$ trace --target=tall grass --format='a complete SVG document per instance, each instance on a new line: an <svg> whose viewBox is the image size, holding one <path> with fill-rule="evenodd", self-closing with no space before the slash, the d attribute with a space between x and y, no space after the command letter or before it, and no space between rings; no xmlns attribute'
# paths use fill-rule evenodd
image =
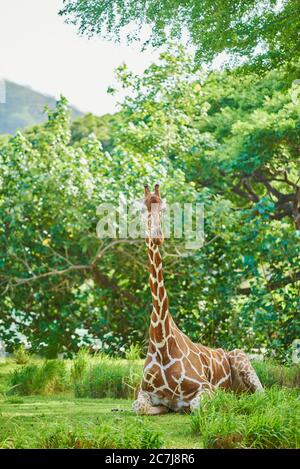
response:
<svg viewBox="0 0 300 469"><path fill-rule="evenodd" d="M130 361L113 359L104 356L100 356L84 364L82 368L82 372L76 376L74 370L72 374L74 383L75 397L83 397L102 398L106 397L115 398L133 398L135 394L136 390L140 383L142 371L142 365L138 363L131 363Z"/></svg>
<svg viewBox="0 0 300 469"><path fill-rule="evenodd" d="M21 365L27 364L30 360L30 355L23 344L20 345L20 346L15 349L13 355L14 359L17 364L23 364Z"/></svg>
<svg viewBox="0 0 300 469"><path fill-rule="evenodd" d="M81 379L88 366L91 359L91 356L88 350L84 348L83 348L78 351L78 352L74 360L71 369L71 376L74 382L75 382Z"/></svg>
<svg viewBox="0 0 300 469"><path fill-rule="evenodd" d="M81 349L73 360L70 371L68 361L54 360L47 360L41 363L34 361L23 367L17 367L10 377L8 385L10 389L9 393L24 395L35 394L50 394L59 393L66 390L74 390L75 397L108 398L134 398L142 377L143 361L137 359L140 350L133 345L128 351L126 359L117 359L101 354L92 355L85 349ZM299 387L300 381L300 365L283 366L269 360L264 362L252 362L265 388L269 388L273 386L284 387Z"/></svg>
<svg viewBox="0 0 300 469"><path fill-rule="evenodd" d="M274 385L282 387L296 387L300 388L300 367L298 364L288 365L283 366L269 359L265 361L253 361L252 363L261 381L265 387L270 387Z"/></svg>
<svg viewBox="0 0 300 469"><path fill-rule="evenodd" d="M219 390L211 399L203 398L200 409L191 416L192 429L201 436L205 448L296 448L300 446L300 405L299 396L295 390L272 388L264 393L252 394L247 394L239 396Z"/></svg>
<svg viewBox="0 0 300 469"><path fill-rule="evenodd" d="M139 360L142 354L140 345L138 344L131 344L129 348L125 351L125 359L131 361Z"/></svg>
<svg viewBox="0 0 300 469"><path fill-rule="evenodd" d="M68 378L68 374L65 363L59 360L47 360L42 364L30 364L14 371L11 375L9 383L9 393L12 394L26 395L39 394L53 394L64 391L71 385Z"/></svg>

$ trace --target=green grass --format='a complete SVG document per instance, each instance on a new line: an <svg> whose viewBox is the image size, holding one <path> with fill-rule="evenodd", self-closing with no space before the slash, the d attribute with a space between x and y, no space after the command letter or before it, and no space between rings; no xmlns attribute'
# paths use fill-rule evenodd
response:
<svg viewBox="0 0 300 469"><path fill-rule="evenodd" d="M55 394L72 388L76 397L107 398L133 398L141 380L143 365L143 360L132 359L128 360L115 359L102 355L91 356L84 348L73 361L49 360L39 362L32 360L29 365L15 368L9 379L10 392L14 394L26 395L37 394ZM300 387L300 366L283 366L271 361L265 362L252 362L264 386L268 388L273 386L290 387ZM136 349L130 351L133 356L137 356ZM1 391L1 374L0 376L0 393Z"/></svg>
<svg viewBox="0 0 300 469"><path fill-rule="evenodd" d="M191 431L190 415L168 414L157 417L139 417L134 415L131 410L132 401L121 399L76 399L70 395L62 395L58 396L25 396L22 403L13 403L3 399L0 403L0 448L83 447L145 447L182 448L201 448L201 439ZM107 439L103 441L103 434L108 435Z"/></svg>
<svg viewBox="0 0 300 469"><path fill-rule="evenodd" d="M31 359L30 365L22 366L16 364L13 360L9 360L4 364L0 364L0 388L2 392L0 399L0 448L27 448L80 447L84 448L93 447L130 447L197 448L201 447L201 441L197 435L193 434L190 425L190 416L186 415L172 414L163 415L158 418L135 416L131 410L133 389L130 387L134 381L139 382L144 361L113 360L98 356L94 358L89 357L87 365L83 364L84 359L80 357L80 364L66 361L67 374L70 378L70 385L74 379L80 380L84 377L90 377L89 372L98 379L103 393L111 393L116 389L120 394L131 395L131 400L124 399L108 398L101 399L93 398L75 398L72 386L66 391L60 392L52 386L46 388L48 393L43 395L20 395L20 386L17 395L11 395L12 380L16 372L24 378L26 393L28 384L26 377L31 374L23 371L36 364L37 375L45 362L37 359ZM115 377L116 382L112 384L112 378L106 384L105 380L109 373L109 368L113 368L111 375ZM124 371L128 372L132 368L135 376L131 378ZM93 390L96 382L89 388L88 394ZM103 366L104 372L100 370L100 361Z"/></svg>
<svg viewBox="0 0 300 469"><path fill-rule="evenodd" d="M30 360L30 355L27 350L26 350L24 345L21 345L15 349L14 352L14 359L17 364L27 364Z"/></svg>
<svg viewBox="0 0 300 469"><path fill-rule="evenodd" d="M141 381L142 371L143 366L139 361L113 360L105 357L101 357L83 366L81 362L79 367L76 368L76 361L72 370L73 374L75 396L80 397L103 398L107 397L114 398L129 398L133 399L136 391ZM82 369L80 374L78 368Z"/></svg>
<svg viewBox="0 0 300 469"><path fill-rule="evenodd" d="M108 398L106 397L116 398L133 399L141 381L143 365L143 360L129 359L131 360L118 359L114 359L101 354L92 356L85 350L81 350L74 360L36 360L32 359L30 363L24 366L16 366L12 363L6 367L5 380L1 375L1 367L0 370L0 394L4 389L6 393L19 395L48 394L55 394L69 390L73 390L75 397ZM1 389L1 383L5 382Z"/></svg>
<svg viewBox="0 0 300 469"><path fill-rule="evenodd" d="M14 370L10 377L9 386L9 393L24 395L39 394L53 394L67 390L70 385L70 381L66 364L60 360L46 360L44 363L40 364L33 363Z"/></svg>
<svg viewBox="0 0 300 469"><path fill-rule="evenodd" d="M0 395L6 393L9 387L9 383L11 378L11 374L17 367L17 366L12 360L8 359L4 362L0 362Z"/></svg>
<svg viewBox="0 0 300 469"><path fill-rule="evenodd" d="M219 390L212 399L203 399L200 409L192 415L192 428L203 440L204 448L296 448L300 446L300 404L299 395L296 390L273 388L263 393L237 395Z"/></svg>
<svg viewBox="0 0 300 469"><path fill-rule="evenodd" d="M266 361L253 361L252 363L261 381L265 387L280 386L285 387L296 388L300 388L300 366L298 365L283 366L270 359Z"/></svg>

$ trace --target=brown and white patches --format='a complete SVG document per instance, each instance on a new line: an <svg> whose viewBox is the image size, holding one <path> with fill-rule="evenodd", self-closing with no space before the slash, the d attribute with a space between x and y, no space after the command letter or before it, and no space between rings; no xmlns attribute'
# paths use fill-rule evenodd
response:
<svg viewBox="0 0 300 469"><path fill-rule="evenodd" d="M138 414L143 415L155 415L164 414L168 412L170 410L165 406L160 406L156 405L154 406L151 401L150 394L141 390L140 389L137 399L134 401L133 406L133 411Z"/></svg>
<svg viewBox="0 0 300 469"><path fill-rule="evenodd" d="M179 330L170 314L168 300L163 278L162 261L158 247L162 240L162 238L154 240L147 238L146 243L148 248L149 270L150 276L149 280L152 298L153 309L150 322L148 351L144 367L143 378L138 396L133 405L134 411L139 414L158 415L166 412L170 409L177 411L194 410L200 406L201 398L205 393L211 395L217 387L238 391L247 391L255 392L264 390L245 353L239 350L227 352L222 349L213 349L193 342ZM148 205L153 200L149 190L144 189ZM154 197L160 200L159 191L156 186Z"/></svg>
<svg viewBox="0 0 300 469"><path fill-rule="evenodd" d="M246 354L242 350L236 349L227 353L230 362L232 378L232 387L235 392L243 392L247 391L256 392L263 392L264 389L261 383Z"/></svg>

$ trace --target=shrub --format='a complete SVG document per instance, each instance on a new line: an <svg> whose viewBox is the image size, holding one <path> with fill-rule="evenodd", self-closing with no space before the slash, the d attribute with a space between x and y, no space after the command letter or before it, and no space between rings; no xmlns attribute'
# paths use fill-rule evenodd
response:
<svg viewBox="0 0 300 469"><path fill-rule="evenodd" d="M295 391L274 388L263 393L247 394L239 396L219 390L211 399L204 397L200 409L191 416L192 430L202 436L204 448L295 448L300 446L299 420L300 406L298 395Z"/></svg>
<svg viewBox="0 0 300 469"><path fill-rule="evenodd" d="M13 354L14 358L14 361L18 364L26 364L28 363L30 359L30 355L23 344L22 344L17 348L15 349Z"/></svg>
<svg viewBox="0 0 300 469"><path fill-rule="evenodd" d="M64 361L56 360L46 360L42 365L34 364L28 365L19 370L15 370L11 375L10 382L10 393L23 395L40 394L52 394L66 390L69 386L68 379L68 375Z"/></svg>
<svg viewBox="0 0 300 469"><path fill-rule="evenodd" d="M142 365L134 363L134 365L124 360L111 359L107 357L101 357L98 363L91 363L84 373L81 378L74 381L75 395L77 397L85 397L102 398L106 397L115 398L133 398L136 390L140 383L142 371Z"/></svg>
<svg viewBox="0 0 300 469"><path fill-rule="evenodd" d="M143 420L132 423L121 424L117 421L109 425L102 422L99 426L89 427L82 427L78 426L74 428L69 428L60 427L55 429L38 440L38 447L46 449L61 448L74 448L123 449L127 448L134 449L149 449L160 448L163 443L160 434L148 427Z"/></svg>

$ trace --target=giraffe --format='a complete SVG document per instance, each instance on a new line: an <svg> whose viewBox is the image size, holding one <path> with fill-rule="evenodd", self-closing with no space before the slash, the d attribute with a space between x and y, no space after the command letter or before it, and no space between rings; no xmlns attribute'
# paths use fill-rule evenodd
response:
<svg viewBox="0 0 300 469"><path fill-rule="evenodd" d="M148 251L150 279L149 280L153 306L150 320L149 335L149 345L143 371L143 377L137 397L133 404L133 409L136 414L155 415L163 414L170 411L181 412L189 412L199 408L201 399L204 394L212 395L217 387L238 392L256 392L263 391L262 385L245 353L237 349L228 352L220 348L214 349L192 342L176 325L170 313L168 299L164 283L162 267L162 259L158 248L163 242L163 234L161 228L160 221L164 203L160 196L160 189L157 183L152 194L146 184L143 202L143 209L146 213L146 244Z"/></svg>

